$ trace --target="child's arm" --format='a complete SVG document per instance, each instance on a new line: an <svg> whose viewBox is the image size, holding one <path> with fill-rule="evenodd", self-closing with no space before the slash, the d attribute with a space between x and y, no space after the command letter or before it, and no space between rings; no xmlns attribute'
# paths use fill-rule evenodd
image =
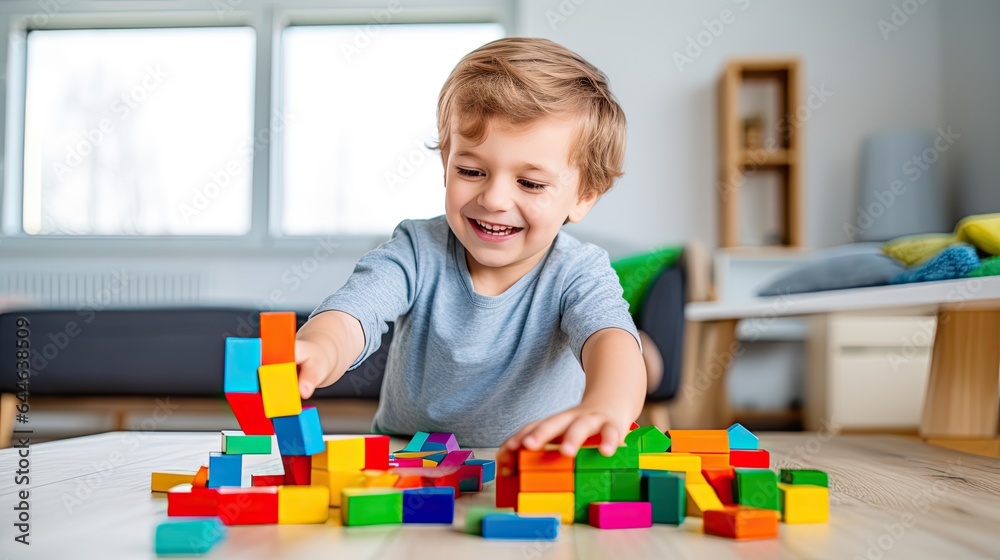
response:
<svg viewBox="0 0 1000 560"><path fill-rule="evenodd" d="M317 387L326 387L340 379L364 348L365 338L361 323L354 317L341 311L331 310L319 314L310 319L297 333L295 347L295 355L298 366L300 395L303 399L309 398Z"/></svg>
<svg viewBox="0 0 1000 560"><path fill-rule="evenodd" d="M529 449L537 449L557 436L563 435L561 451L564 455L575 456L583 442L590 436L598 433L602 435L601 453L609 457L623 441L631 424L640 414L645 400L646 390L645 366L636 339L628 331L617 328L605 328L591 335L583 346L581 356L587 384L580 405L545 419L530 423L504 443L505 451L511 451L523 446Z"/></svg>

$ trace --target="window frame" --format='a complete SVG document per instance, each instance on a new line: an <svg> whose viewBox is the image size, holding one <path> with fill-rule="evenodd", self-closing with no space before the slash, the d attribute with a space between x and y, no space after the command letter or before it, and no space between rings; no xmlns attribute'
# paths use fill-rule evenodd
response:
<svg viewBox="0 0 1000 560"><path fill-rule="evenodd" d="M321 236L293 236L280 233L282 190L282 132L270 130L270 119L281 111L281 33L290 26L468 23L500 23L508 36L514 35L517 0L347 0L332 8L326 0L127 0L111 3L76 4L66 0L15 0L0 3L0 31L4 36L0 48L0 62L7 77L5 88L0 93L0 129L0 148L5 156L0 189L0 254L49 256L89 254L181 254L270 253L313 249L319 242L334 243L345 251L362 251L378 245L386 236L341 234ZM243 235L27 235L22 228L23 161L26 71L26 35L30 30L203 27L228 27L234 26L252 27L256 36L254 77L253 124L254 137L267 132L271 138L253 150L250 230ZM373 15L381 10L391 13L391 21L379 24Z"/></svg>

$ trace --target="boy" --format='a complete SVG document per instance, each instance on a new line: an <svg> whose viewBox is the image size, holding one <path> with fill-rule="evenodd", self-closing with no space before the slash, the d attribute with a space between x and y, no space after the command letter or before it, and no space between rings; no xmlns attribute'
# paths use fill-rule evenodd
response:
<svg viewBox="0 0 1000 560"><path fill-rule="evenodd" d="M308 398L315 388L330 385L376 350L389 321L396 321L373 432L409 435L419 430L453 432L464 447L537 448L562 434L561 453L573 456L589 435L602 435L601 452L611 456L643 408L646 379L636 330L605 251L559 232L562 224L580 221L622 172L626 126L624 114L612 96L603 73L563 46L544 39L506 38L484 45L461 60L442 88L438 108L439 148L445 171L445 215L434 219L401 222L389 240L361 258L345 286L326 299L299 332L296 348L302 398Z"/></svg>

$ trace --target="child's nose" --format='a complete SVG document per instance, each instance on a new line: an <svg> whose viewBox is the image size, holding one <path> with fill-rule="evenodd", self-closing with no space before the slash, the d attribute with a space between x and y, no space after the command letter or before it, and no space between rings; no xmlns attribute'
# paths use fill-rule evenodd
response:
<svg viewBox="0 0 1000 560"><path fill-rule="evenodd" d="M478 198L479 204L488 211L495 212L499 212L509 210L512 205L512 200L509 190L503 181L493 180L487 180Z"/></svg>

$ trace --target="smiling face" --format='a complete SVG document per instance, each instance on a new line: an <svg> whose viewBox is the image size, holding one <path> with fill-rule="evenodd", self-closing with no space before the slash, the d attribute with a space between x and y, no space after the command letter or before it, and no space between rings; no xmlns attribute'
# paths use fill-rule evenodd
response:
<svg viewBox="0 0 1000 560"><path fill-rule="evenodd" d="M455 132L451 133L448 152L445 156L446 216L449 226L466 250L468 266L477 291L500 293L533 268L549 249L565 220L576 222L583 218L597 200L596 193L580 197L580 171L569 159L578 135L578 127L570 117L546 117L523 126L513 127L504 123L492 122L482 143L477 144Z"/></svg>

